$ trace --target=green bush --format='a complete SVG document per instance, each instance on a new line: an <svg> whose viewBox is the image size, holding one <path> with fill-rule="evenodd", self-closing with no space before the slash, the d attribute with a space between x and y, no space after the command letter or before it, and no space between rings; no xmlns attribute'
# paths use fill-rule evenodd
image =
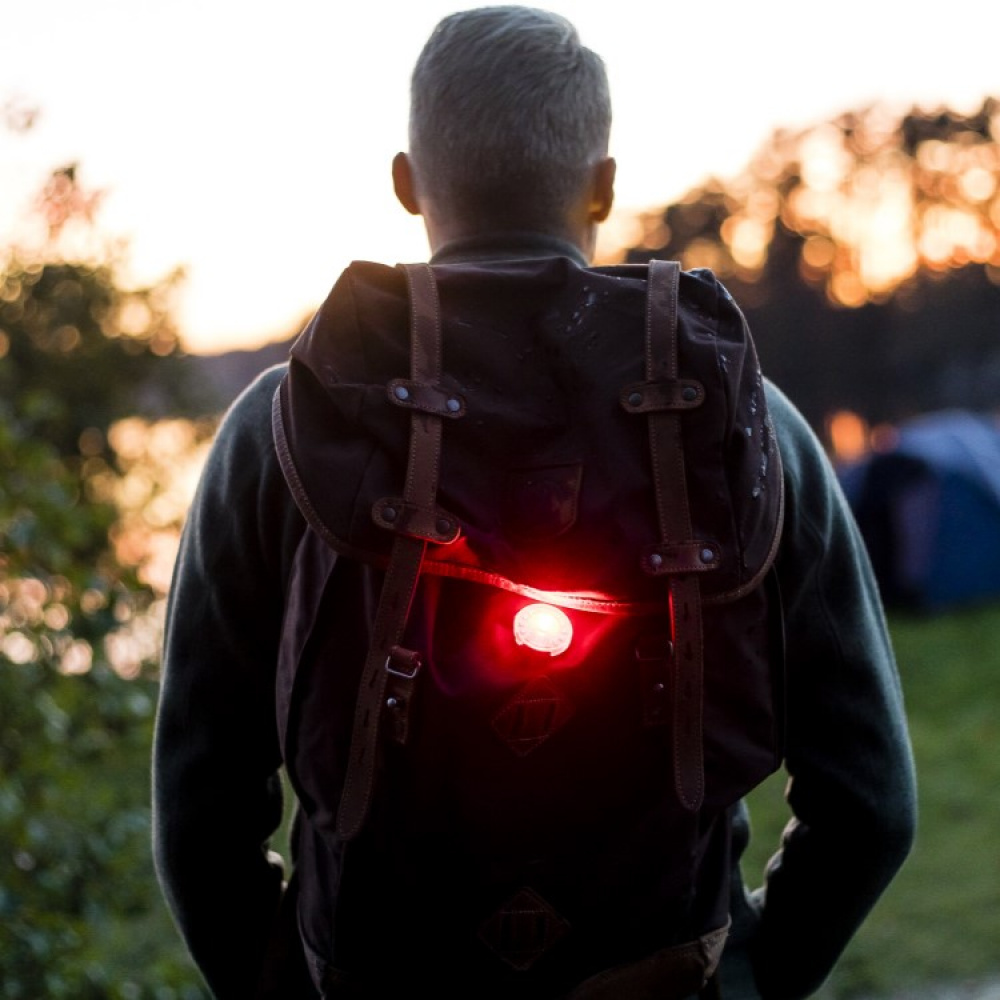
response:
<svg viewBox="0 0 1000 1000"><path fill-rule="evenodd" d="M108 441L113 422L141 410L158 369L170 367L174 344L162 305L162 289L123 291L114 265L19 259L11 254L0 273L0 787L0 997L30 1000L198 1000L206 995L168 915L155 880L151 858L149 767L161 598L143 577L139 563L119 555L121 512L115 496L124 474Z"/></svg>

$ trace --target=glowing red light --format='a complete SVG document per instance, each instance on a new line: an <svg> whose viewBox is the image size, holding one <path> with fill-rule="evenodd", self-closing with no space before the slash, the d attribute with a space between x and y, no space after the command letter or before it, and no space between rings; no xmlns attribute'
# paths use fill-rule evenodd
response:
<svg viewBox="0 0 1000 1000"><path fill-rule="evenodd" d="M555 656L565 651L571 642L573 629L569 618L562 610L551 605L537 603L528 605L520 609L515 616L513 625L515 641L520 645L525 645L534 650Z"/></svg>

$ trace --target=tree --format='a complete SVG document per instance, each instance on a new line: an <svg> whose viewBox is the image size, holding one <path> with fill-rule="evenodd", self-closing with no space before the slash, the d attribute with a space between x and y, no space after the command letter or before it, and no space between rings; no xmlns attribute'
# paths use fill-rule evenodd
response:
<svg viewBox="0 0 1000 1000"><path fill-rule="evenodd" d="M995 314L1000 301L1000 102L989 98L975 114L913 109L900 117L877 105L795 132L776 130L742 174L729 182L710 180L674 204L644 217L642 241L626 253L629 261L658 256L678 257L686 266L713 268L742 304L755 334L765 370L786 388L821 434L831 413L844 408L855 410L871 422L894 421L916 413L952 405L991 409L1000 395L1000 344L995 335Z"/></svg>
<svg viewBox="0 0 1000 1000"><path fill-rule="evenodd" d="M0 698L4 719L0 742L0 855L5 873L0 889L0 996L14 998L197 998L205 995L180 946L159 895L150 858L149 757L156 690L162 592L150 578L141 529L141 510L170 491L134 443L120 455L114 445L142 427L139 417L198 411L198 395L189 382L168 313L175 276L146 288L127 288L121 276L123 253L104 248L86 259L69 259L60 240L71 225L91 224L96 201L83 193L74 167L54 172L38 206L48 231L40 249L9 251L0 273L0 655ZM211 433L210 421L189 425L192 446ZM54 197L63 207L47 213Z"/></svg>
<svg viewBox="0 0 1000 1000"><path fill-rule="evenodd" d="M183 356L170 314L172 297L184 274L179 270L149 287L129 288L122 278L127 248L94 238L93 214L98 196L82 192L75 164L55 171L38 199L38 213L45 221L45 239L34 250L7 250L0 286L0 393L16 413L26 432L49 441L65 456L77 450L81 433L106 429L115 419L134 414L153 416L205 413L210 403L190 358ZM67 257L67 247L78 248L81 227L88 238L89 257ZM91 434L86 447L93 450L96 439Z"/></svg>

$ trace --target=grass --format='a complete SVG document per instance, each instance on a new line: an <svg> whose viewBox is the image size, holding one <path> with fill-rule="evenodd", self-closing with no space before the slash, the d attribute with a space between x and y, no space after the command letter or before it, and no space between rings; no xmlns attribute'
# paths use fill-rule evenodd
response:
<svg viewBox="0 0 1000 1000"><path fill-rule="evenodd" d="M864 996L897 996L943 983L966 982L1000 976L1000 637L1000 605L921 619L892 615L890 625L903 684L919 780L919 824L915 849L848 949L820 996L826 1000ZM750 802L754 833L746 867L747 872L760 871L787 818L781 775L776 775L753 793Z"/></svg>

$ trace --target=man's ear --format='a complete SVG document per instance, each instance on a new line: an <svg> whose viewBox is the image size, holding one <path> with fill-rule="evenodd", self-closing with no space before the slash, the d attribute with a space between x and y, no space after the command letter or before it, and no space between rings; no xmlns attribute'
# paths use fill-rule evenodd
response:
<svg viewBox="0 0 1000 1000"><path fill-rule="evenodd" d="M397 198L406 211L413 215L422 215L421 209L417 200L412 166L408 156L402 152L398 152L392 160L392 174L394 190Z"/></svg>
<svg viewBox="0 0 1000 1000"><path fill-rule="evenodd" d="M614 185L616 173L616 161L611 157L606 157L593 168L591 194L589 205L589 218L591 222L597 223L604 222L610 213L614 199Z"/></svg>

